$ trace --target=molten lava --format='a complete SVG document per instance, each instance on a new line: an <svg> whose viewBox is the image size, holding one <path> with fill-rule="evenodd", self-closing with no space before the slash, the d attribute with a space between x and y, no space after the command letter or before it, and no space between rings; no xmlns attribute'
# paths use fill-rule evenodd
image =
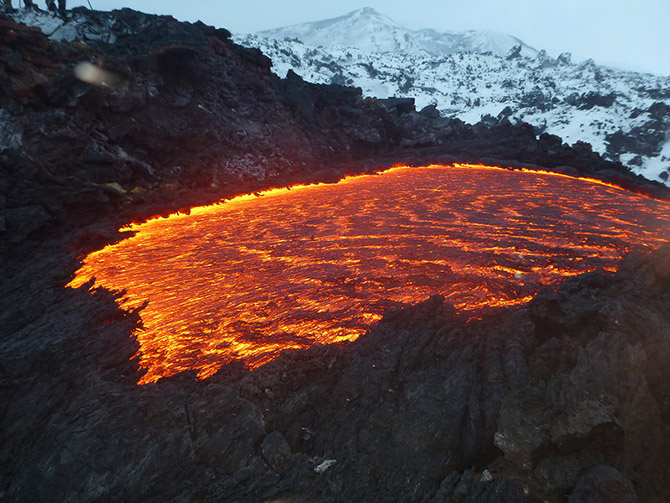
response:
<svg viewBox="0 0 670 503"><path fill-rule="evenodd" d="M141 366L147 370L140 383L148 383L187 369L197 369L199 378L206 378L231 359L243 359L251 369L273 359L284 349L357 339L391 307L422 301L432 294L441 293L462 312L476 313L486 306L508 306L528 302L541 287L571 276L599 269L615 270L622 255L633 246L654 246L670 238L670 205L599 182L544 173L472 166L432 166L421 168L394 168L381 174L352 177L335 184L271 190L259 196L242 196L221 204L193 209L189 215L178 214L130 226L136 235L88 256L69 287L78 287L94 278L96 286L127 291L124 308L149 303L141 312L143 327L137 334L141 347Z"/></svg>

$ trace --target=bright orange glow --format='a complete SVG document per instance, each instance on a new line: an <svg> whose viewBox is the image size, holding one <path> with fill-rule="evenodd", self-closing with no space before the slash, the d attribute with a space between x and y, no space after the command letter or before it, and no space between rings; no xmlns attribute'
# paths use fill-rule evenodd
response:
<svg viewBox="0 0 670 503"><path fill-rule="evenodd" d="M531 299L542 286L595 269L615 270L621 256L632 246L653 247L670 238L670 204L637 195L602 182L545 173L467 165L414 168L396 167L381 174L350 177L338 183L275 189L256 195L241 196L221 204L194 208L189 215L180 214L132 225L135 236L90 254L69 286L75 288L95 277L95 286L127 291L124 308L149 303L141 313L144 328L137 333L141 348L141 366L147 369L142 384L189 369L197 369L199 378L205 378L233 359L243 359L250 369L267 362L286 349L355 339L381 318L388 308L421 301L435 293L441 293L460 311L475 316L486 307L519 305Z"/></svg>

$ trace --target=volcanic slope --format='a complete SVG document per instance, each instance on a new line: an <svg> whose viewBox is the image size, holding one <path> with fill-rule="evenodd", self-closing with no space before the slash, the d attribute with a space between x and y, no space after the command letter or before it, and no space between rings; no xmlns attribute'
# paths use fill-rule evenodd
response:
<svg viewBox="0 0 670 503"><path fill-rule="evenodd" d="M274 186L330 180L402 161L416 164L433 158L537 165L602 178L664 196L664 188L636 177L581 146L569 148L554 136L537 137L529 125L471 126L402 104L366 99L355 89L306 83L294 74L283 80L270 73L270 61L259 52L232 43L226 30L126 10L104 13L75 9L64 20L39 11L30 13L46 31L14 21L25 14L0 6L0 397L0 500L13 502L70 501L464 501L593 501L595 495L645 501L670 499L667 453L670 448L669 371L670 249L627 257L617 273L590 273L543 293L527 306L503 311L498 317L464 323L440 297L387 315L376 329L345 347L321 346L285 354L252 372L233 363L202 382L189 372L140 387L135 330L141 327L141 311L118 309L119 292L65 288L87 252L124 237L115 231L124 223ZM95 87L75 79L73 68L85 60L121 77L119 88Z"/></svg>
<svg viewBox="0 0 670 503"><path fill-rule="evenodd" d="M364 95L381 98L394 96L415 98L419 108L434 104L445 117L456 117L470 123L479 122L494 123L505 119L531 123L536 131L558 135L571 144L580 141L589 142L595 151L622 162L649 179L667 181L670 174L670 78L620 70L598 65L591 60L574 64L567 52L553 59L544 51L536 51L512 36L483 32L457 32L439 33L429 30L411 31L370 9L362 9L338 18L239 36L235 39L244 45L258 47L274 61L274 72L283 76L291 69L309 82L347 84L361 87Z"/></svg>
<svg viewBox="0 0 670 503"><path fill-rule="evenodd" d="M74 9L65 20L41 11L0 9L4 44L0 46L0 62L6 78L0 80L0 144L4 161L0 223L8 239L0 241L0 256L32 234L57 225L90 222L104 214L125 221L215 201L223 197L291 183L329 180L399 162L418 165L434 162L484 162L494 165L538 165L601 178L661 196L662 186L633 175L625 166L605 161L582 142L570 148L560 138L545 134L538 138L530 125L509 123L469 125L460 120L441 117L435 109L416 112L412 103L384 102L363 97L359 88L307 83L294 73L281 80L270 71L272 62L259 51L232 43L228 30L180 22L166 16L144 16L129 9L108 13ZM115 86L95 86L76 79L74 69L79 62L92 62L115 78ZM30 27L12 20L35 24Z"/></svg>

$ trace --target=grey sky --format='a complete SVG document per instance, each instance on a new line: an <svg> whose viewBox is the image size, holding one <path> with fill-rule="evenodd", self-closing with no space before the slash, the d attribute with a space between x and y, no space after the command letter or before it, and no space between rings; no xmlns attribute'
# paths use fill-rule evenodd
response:
<svg viewBox="0 0 670 503"><path fill-rule="evenodd" d="M125 0L89 0L95 9L109 10L126 6L147 12L173 15L179 19L191 21L198 20L239 33L243 33L338 16L359 8L369 6L390 17L400 24L413 28L434 28L438 30L455 30L478 29L499 31L516 36L537 49L545 49L554 57L562 52L572 52L574 62L591 57L598 63L607 64L670 76L670 0L562 0L558 1L526 0L411 0L343 0L336 2L321 2L313 0ZM88 5L86 0L70 1L67 6ZM43 0L37 0L40 5L44 4Z"/></svg>

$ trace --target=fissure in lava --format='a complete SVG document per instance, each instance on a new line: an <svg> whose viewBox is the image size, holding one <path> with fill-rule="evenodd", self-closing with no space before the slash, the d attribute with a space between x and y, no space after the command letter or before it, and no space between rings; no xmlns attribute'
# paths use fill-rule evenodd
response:
<svg viewBox="0 0 670 503"><path fill-rule="evenodd" d="M432 294L440 293L460 311L475 315L487 307L518 305L528 301L543 286L571 276L598 269L615 270L622 255L634 246L652 247L670 239L670 205L599 182L547 173L461 165L393 168L381 174L347 178L340 183L271 190L259 196L242 196L221 204L193 209L189 215L180 214L132 225L135 236L90 254L68 287L78 287L95 277L95 286L127 291L122 307L133 307L149 301L141 313L143 330L138 331L142 367L147 370L139 383L147 383L189 369L197 369L199 378L205 378L233 359L243 359L251 369L276 357L282 350L356 339L392 307L424 300Z"/></svg>

